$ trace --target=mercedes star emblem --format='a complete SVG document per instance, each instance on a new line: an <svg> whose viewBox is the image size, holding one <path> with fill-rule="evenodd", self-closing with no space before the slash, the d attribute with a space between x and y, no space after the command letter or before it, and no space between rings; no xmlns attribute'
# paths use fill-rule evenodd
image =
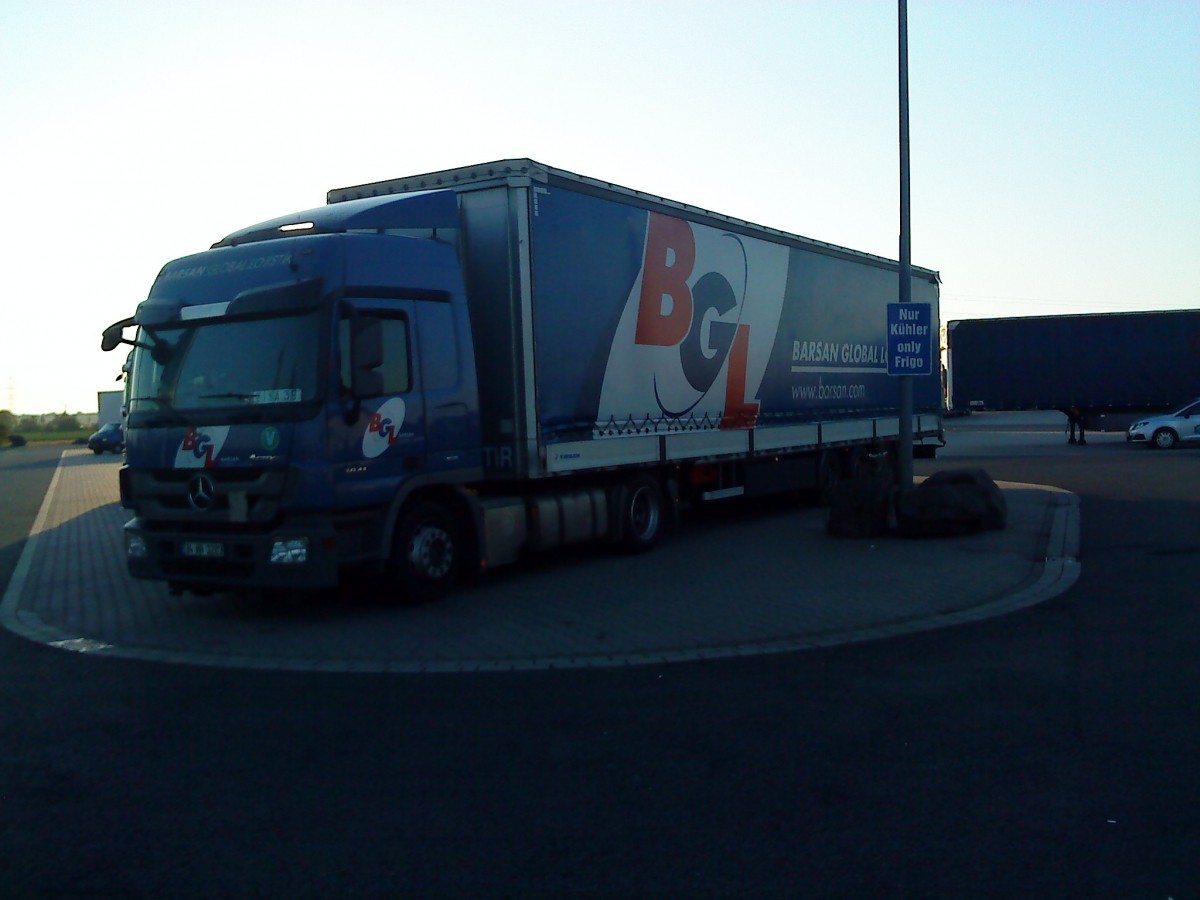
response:
<svg viewBox="0 0 1200 900"><path fill-rule="evenodd" d="M216 493L214 481L210 475L201 473L192 477L188 483L188 500L193 509L200 511L207 511L213 507Z"/></svg>

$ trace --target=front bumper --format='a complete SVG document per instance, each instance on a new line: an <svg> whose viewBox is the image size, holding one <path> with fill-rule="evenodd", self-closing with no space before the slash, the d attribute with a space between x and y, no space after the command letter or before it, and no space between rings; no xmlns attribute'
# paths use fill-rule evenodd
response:
<svg viewBox="0 0 1200 900"><path fill-rule="evenodd" d="M326 519L299 520L269 531L228 531L202 530L171 524L149 523L135 516L124 527L124 545L129 573L136 578L165 581L177 587L214 589L265 588L285 588L319 590L335 588L338 583L339 556L337 535L332 524ZM287 562L272 562L272 556ZM303 553L298 547L303 538Z"/></svg>

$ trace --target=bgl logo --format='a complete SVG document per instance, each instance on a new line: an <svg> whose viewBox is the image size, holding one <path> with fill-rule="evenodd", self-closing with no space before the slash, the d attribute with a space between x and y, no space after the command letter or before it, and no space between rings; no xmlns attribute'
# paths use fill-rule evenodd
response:
<svg viewBox="0 0 1200 900"><path fill-rule="evenodd" d="M371 414L367 423L367 428L363 435L362 448L363 455L368 458L376 458L397 442L404 421L406 410L404 399L396 397L385 401L376 412Z"/></svg>
<svg viewBox="0 0 1200 900"><path fill-rule="evenodd" d="M598 423L638 422L656 405L664 420L687 420L692 427L753 428L760 408L756 396L778 324L787 272L786 249L660 214L648 213L642 270L630 296L614 338L602 391ZM748 302L753 282L753 302Z"/></svg>
<svg viewBox="0 0 1200 900"><path fill-rule="evenodd" d="M207 468L215 466L217 458L229 434L230 426L207 426L202 429L188 428L185 432L175 457L174 468Z"/></svg>
<svg viewBox="0 0 1200 900"><path fill-rule="evenodd" d="M682 220L651 213L649 219L635 340L639 345L678 346L682 375L699 396L691 405L681 409L669 409L661 395L657 375L655 381L655 396L661 410L670 418L679 418L695 408L713 385L727 358L729 366L721 428L753 426L759 403L745 401L746 367L750 325L720 319L740 306L729 279L719 271L706 272L690 288L688 284L696 263L696 242L690 225ZM723 235L742 251L741 279L744 293L746 260L742 242L733 235Z"/></svg>

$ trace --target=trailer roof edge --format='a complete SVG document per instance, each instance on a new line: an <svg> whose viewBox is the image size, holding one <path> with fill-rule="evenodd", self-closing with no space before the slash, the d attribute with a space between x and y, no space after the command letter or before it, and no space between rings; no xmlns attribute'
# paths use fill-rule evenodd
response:
<svg viewBox="0 0 1200 900"><path fill-rule="evenodd" d="M824 254L860 261L882 268L897 269L899 264L896 260L792 233L617 184L549 166L527 158L502 160L333 189L327 192L327 203L334 203L383 195L449 188L481 189L502 184L519 185L533 182L570 187L581 192L603 197L616 196L641 207L672 210L707 224L730 228L747 234L773 237L790 244ZM937 284L941 283L940 272L913 265L913 276Z"/></svg>

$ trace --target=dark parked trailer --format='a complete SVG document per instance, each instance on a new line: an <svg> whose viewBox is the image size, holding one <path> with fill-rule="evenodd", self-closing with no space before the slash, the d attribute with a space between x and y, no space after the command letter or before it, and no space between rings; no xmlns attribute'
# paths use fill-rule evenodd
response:
<svg viewBox="0 0 1200 900"><path fill-rule="evenodd" d="M1060 410L1081 424L1096 421L1098 416L1165 410L1200 394L1200 309L950 321L947 327L947 405L952 411L987 410Z"/></svg>

